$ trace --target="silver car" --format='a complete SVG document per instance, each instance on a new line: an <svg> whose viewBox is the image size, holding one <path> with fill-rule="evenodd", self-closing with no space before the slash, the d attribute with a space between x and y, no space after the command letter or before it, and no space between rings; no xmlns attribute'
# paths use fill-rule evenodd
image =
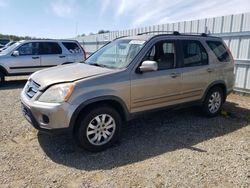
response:
<svg viewBox="0 0 250 188"><path fill-rule="evenodd" d="M218 114L229 93L233 90L234 82L234 62L230 52L220 38L208 36L204 34L200 36L192 35L184 35L176 32L172 34L150 35L141 35L117 39L104 46L88 58L85 62L57 67L39 71L31 75L21 94L22 110L25 117L36 129L43 131L52 131L56 132L64 130L71 132L82 147L91 151L100 151L110 146L118 139L121 128L122 122L129 120L139 114L168 107L182 106L186 104L200 105L205 114L211 117Z"/></svg>
<svg viewBox="0 0 250 188"><path fill-rule="evenodd" d="M85 61L85 53L83 49L77 41L71 40L29 40L17 42L4 50L0 52L0 86L4 81L5 76L26 75L42 69L54 66L71 63Z"/></svg>

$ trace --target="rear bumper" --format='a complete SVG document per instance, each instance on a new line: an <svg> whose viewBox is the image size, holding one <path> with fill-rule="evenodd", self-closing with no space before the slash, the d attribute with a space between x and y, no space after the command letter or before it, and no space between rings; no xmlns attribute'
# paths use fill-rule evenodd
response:
<svg viewBox="0 0 250 188"><path fill-rule="evenodd" d="M227 91L227 95L231 94L233 91L233 86L232 88L228 88Z"/></svg>

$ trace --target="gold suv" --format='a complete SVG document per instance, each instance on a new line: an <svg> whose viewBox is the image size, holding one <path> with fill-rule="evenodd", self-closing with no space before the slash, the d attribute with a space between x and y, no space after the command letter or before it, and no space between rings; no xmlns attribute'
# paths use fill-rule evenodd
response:
<svg viewBox="0 0 250 188"><path fill-rule="evenodd" d="M25 117L34 127L42 131L55 131L66 130L71 132L83 148L93 151L100 151L112 145L117 139L121 130L122 122L135 117L139 114L168 107L182 106L186 104L199 104L207 116L214 116L218 114L229 93L233 90L234 82L234 62L230 52L221 38L204 35L187 35L176 32L172 34L162 34L156 35L144 34L116 39L103 47L90 56L86 61L42 70L31 75L21 94L22 110Z"/></svg>

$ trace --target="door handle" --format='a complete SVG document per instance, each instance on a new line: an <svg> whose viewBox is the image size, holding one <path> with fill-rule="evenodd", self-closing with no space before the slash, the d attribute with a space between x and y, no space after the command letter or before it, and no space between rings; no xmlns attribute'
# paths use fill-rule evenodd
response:
<svg viewBox="0 0 250 188"><path fill-rule="evenodd" d="M59 58L65 58L65 56L61 55L63 56L59 56Z"/></svg>
<svg viewBox="0 0 250 188"><path fill-rule="evenodd" d="M39 59L39 57L37 56L33 57L31 58L33 59Z"/></svg>
<svg viewBox="0 0 250 188"><path fill-rule="evenodd" d="M171 73L171 77L174 78L178 77L180 74L178 73Z"/></svg>
<svg viewBox="0 0 250 188"><path fill-rule="evenodd" d="M210 73L214 71L214 69L212 68L208 68L207 71L208 72Z"/></svg>

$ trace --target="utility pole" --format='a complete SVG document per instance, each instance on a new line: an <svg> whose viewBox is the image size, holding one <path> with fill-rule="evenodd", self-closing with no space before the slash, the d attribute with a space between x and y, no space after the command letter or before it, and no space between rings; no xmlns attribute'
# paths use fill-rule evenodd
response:
<svg viewBox="0 0 250 188"><path fill-rule="evenodd" d="M75 32L75 36L77 36L78 32L78 22L76 22Z"/></svg>

